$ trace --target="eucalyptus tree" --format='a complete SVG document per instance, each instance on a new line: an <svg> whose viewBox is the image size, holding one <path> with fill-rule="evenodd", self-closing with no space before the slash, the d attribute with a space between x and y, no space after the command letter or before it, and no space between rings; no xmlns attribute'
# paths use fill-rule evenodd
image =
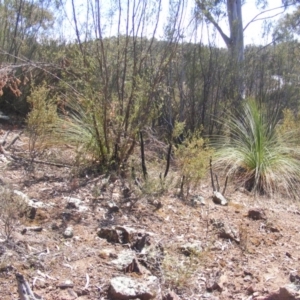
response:
<svg viewBox="0 0 300 300"><path fill-rule="evenodd" d="M289 6L294 4L296 1L282 0L282 6L267 10L268 0L261 0L256 2L260 12L255 16L251 20L248 24L243 25L243 6L246 1L240 0L195 0L197 17L202 17L209 23L213 25L220 35L225 43L229 51L233 69L233 82L237 87L237 91L240 97L244 92L243 68L244 58L244 32L249 26L253 22L267 18L272 18L272 16L264 17L266 12L274 11L274 16L278 14L277 9L282 8L281 13ZM220 24L223 19L227 19L228 28L224 28ZM228 30L229 34L224 33Z"/></svg>
<svg viewBox="0 0 300 300"><path fill-rule="evenodd" d="M291 6L293 5L295 9L291 12L286 13L282 18L280 18L275 27L273 33L273 37L274 41L278 42L285 41L290 41L299 38L300 32L300 1L286 1L285 4L287 6Z"/></svg>
<svg viewBox="0 0 300 300"><path fill-rule="evenodd" d="M4 0L0 2L0 45L2 53L2 61L15 62L17 61L20 55L28 59L32 58L37 45L38 41L47 30L51 29L54 24L55 19L54 16L54 11L59 7L59 2L48 0Z"/></svg>

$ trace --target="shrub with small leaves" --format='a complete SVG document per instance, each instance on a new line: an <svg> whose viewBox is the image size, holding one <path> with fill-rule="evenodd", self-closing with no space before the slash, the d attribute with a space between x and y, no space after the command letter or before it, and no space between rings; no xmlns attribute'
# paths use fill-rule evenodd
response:
<svg viewBox="0 0 300 300"><path fill-rule="evenodd" d="M206 140L201 137L199 132L187 136L182 144L178 146L175 151L175 155L178 166L183 177L184 183L187 187L187 194L190 188L195 186L199 183L201 179L205 177L207 171L209 166L209 159L213 152L213 149L205 145Z"/></svg>
<svg viewBox="0 0 300 300"><path fill-rule="evenodd" d="M17 222L22 214L25 212L27 206L23 199L12 191L11 189L1 187L0 192L0 219L1 223L0 229L1 227L1 233L5 236L6 240L10 238Z"/></svg>
<svg viewBox="0 0 300 300"><path fill-rule="evenodd" d="M27 127L29 134L29 150L31 155L34 155L37 149L37 144L41 150L51 143L51 134L53 133L53 129L58 119L57 110L57 99L50 97L50 89L44 84L37 87L33 87L31 95L27 98L27 102L31 105L31 110L27 116Z"/></svg>
<svg viewBox="0 0 300 300"><path fill-rule="evenodd" d="M292 110L288 109L284 109L283 112L283 119L281 120L279 126L278 124L277 133L280 135L278 136L283 136L287 134L289 135L293 134L294 138L295 140L296 138L299 142L300 135L300 131L299 126L300 122L300 118L299 114L295 115Z"/></svg>

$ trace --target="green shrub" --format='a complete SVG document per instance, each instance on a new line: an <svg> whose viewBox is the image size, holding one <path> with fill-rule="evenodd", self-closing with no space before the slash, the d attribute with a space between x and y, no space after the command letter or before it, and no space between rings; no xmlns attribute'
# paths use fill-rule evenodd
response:
<svg viewBox="0 0 300 300"><path fill-rule="evenodd" d="M199 132L197 133L191 134L186 137L182 144L178 146L175 150L175 154L176 162L179 168L180 173L187 188L187 194L191 187L195 187L206 174L209 166L209 159L213 153L213 149L208 147L206 144L207 141L201 137Z"/></svg>
<svg viewBox="0 0 300 300"><path fill-rule="evenodd" d="M32 89L31 95L27 97L27 101L31 108L30 112L28 113L26 121L27 125L27 129L29 133L29 150L31 155L38 150L44 149L48 146L53 142L52 136L54 132L54 129L58 120L57 109L57 99L53 99L50 95L50 89L44 84L40 86L34 86Z"/></svg>
<svg viewBox="0 0 300 300"><path fill-rule="evenodd" d="M283 112L283 119L281 120L277 129L277 131L280 136L284 136L286 134L291 135L291 132L293 135L293 139L298 141L298 144L300 144L300 127L299 129L300 121L299 115L300 114L296 115L289 109L284 109Z"/></svg>

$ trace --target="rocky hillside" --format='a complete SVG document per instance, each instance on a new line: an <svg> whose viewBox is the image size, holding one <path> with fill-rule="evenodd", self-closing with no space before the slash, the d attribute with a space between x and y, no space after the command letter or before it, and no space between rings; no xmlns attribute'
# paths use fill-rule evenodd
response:
<svg viewBox="0 0 300 300"><path fill-rule="evenodd" d="M216 204L212 197L212 188L207 178L186 200L179 198L175 188L161 195L139 192L139 187L135 183L114 174L109 176L90 174L79 176L68 164L72 155L72 149L61 150L51 149L44 154L48 161L41 159L33 163L27 157L27 138L22 135L11 145L14 138L18 136L19 129L6 136L7 130L1 130L0 166L1 187L0 202L0 287L1 299L47 299L51 300L92 299L169 299L246 299L278 299L300 299L300 211L298 203L287 199L254 198L244 191L229 184L225 197L229 203Z"/></svg>

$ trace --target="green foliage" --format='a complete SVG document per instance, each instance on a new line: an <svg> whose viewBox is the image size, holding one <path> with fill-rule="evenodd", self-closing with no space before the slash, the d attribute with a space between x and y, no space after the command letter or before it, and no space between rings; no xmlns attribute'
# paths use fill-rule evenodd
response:
<svg viewBox="0 0 300 300"><path fill-rule="evenodd" d="M12 62L23 61L19 56L25 57L32 60L34 53L39 45L38 40L46 30L50 30L54 22L54 16L51 5L52 1L46 0L38 0L40 1L32 0L6 0L0 2L0 38L1 52L0 57L1 61Z"/></svg>
<svg viewBox="0 0 300 300"><path fill-rule="evenodd" d="M27 97L27 101L31 107L31 109L27 116L26 122L27 124L27 129L29 133L29 148L31 155L36 149L37 143L39 144L39 148L42 149L48 146L52 143L52 136L54 132L54 128L58 120L57 109L57 100L50 95L50 89L44 84L38 87L34 86L33 85L31 95Z"/></svg>
<svg viewBox="0 0 300 300"><path fill-rule="evenodd" d="M230 113L227 120L224 121L228 134L219 138L215 144L218 148L215 158L216 159L214 164L216 168L226 170L227 174L234 177L244 184L247 189L259 192L270 194L277 192L285 192L292 195L295 189L295 185L299 179L300 171L299 149L295 146L295 139L293 134L287 132L283 135L279 135L277 129L277 115L271 116L253 100L251 99L243 103L243 110L237 115Z"/></svg>
<svg viewBox="0 0 300 300"><path fill-rule="evenodd" d="M196 186L202 178L206 175L209 165L209 159L213 153L213 149L208 147L205 140L201 137L199 131L198 133L190 134L185 138L184 142L175 149L175 155L178 166L182 176L184 176L184 184L186 184L188 189L192 186Z"/></svg>
<svg viewBox="0 0 300 300"><path fill-rule="evenodd" d="M151 123L159 114L159 104L154 97L160 87L157 83L162 74L166 58L158 55L153 59L148 53L153 45L146 39L135 37L134 43L126 37L120 36L118 38L106 39L86 42L79 46L71 45L67 49L68 58L72 63L66 67L62 74L63 79L60 83L60 89L64 91L65 105L61 120L57 129L59 138L66 143L74 144L78 150L78 157L101 164L105 168L118 168L127 161L133 151L138 139L138 132ZM105 66L101 60L101 56L105 57ZM154 66L158 66L156 71L150 70Z"/></svg>
<svg viewBox="0 0 300 300"><path fill-rule="evenodd" d="M278 133L280 136L284 136L285 134L289 134L289 136L291 132L295 135L295 139L298 138L300 138L300 130L299 126L300 122L299 115L295 115L290 109L284 109L283 112L283 118L279 125L277 129ZM300 139L299 142L300 144Z"/></svg>
<svg viewBox="0 0 300 300"><path fill-rule="evenodd" d="M74 100L67 103L64 112L61 117L55 130L55 134L57 137L57 141L61 143L67 143L76 147L80 164L89 161L96 161L99 163L106 163L107 157L111 144L107 144L105 138L105 129L103 126L103 116L101 107L93 105L87 101L78 99L78 103Z"/></svg>
<svg viewBox="0 0 300 300"><path fill-rule="evenodd" d="M172 137L173 139L177 139L179 136L183 134L185 127L186 126L185 122L181 122L175 121L174 127L172 133Z"/></svg>

